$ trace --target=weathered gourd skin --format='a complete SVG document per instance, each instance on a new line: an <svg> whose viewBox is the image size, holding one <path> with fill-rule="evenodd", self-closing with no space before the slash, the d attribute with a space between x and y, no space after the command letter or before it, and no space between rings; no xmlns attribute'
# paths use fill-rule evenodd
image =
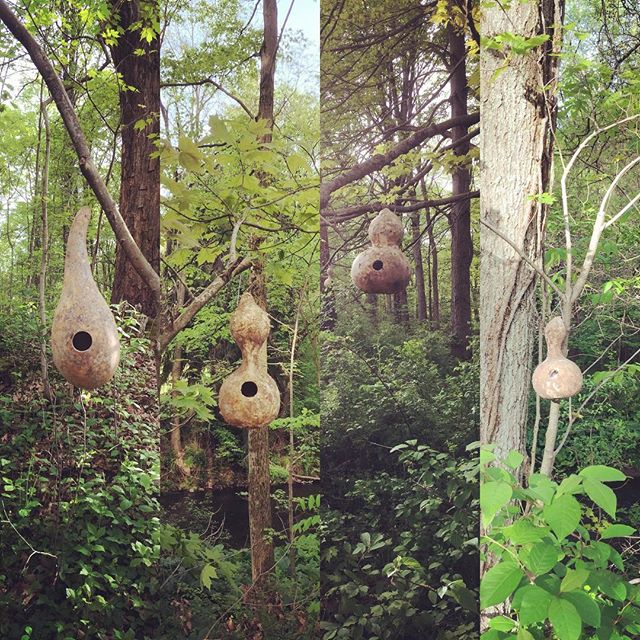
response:
<svg viewBox="0 0 640 640"><path fill-rule="evenodd" d="M357 256L352 265L351 276L355 285L364 292L377 294L386 293L393 293L403 290L408 285L411 274L409 263L399 247L403 234L402 224L398 217L388 209L383 209L369 225L369 236L372 246Z"/></svg>
<svg viewBox="0 0 640 640"><path fill-rule="evenodd" d="M242 295L236 311L232 314L230 324L231 332L242 353L242 365L224 380L219 393L219 409L225 421L230 425L247 428L257 428L267 425L277 417L280 409L280 394L276 383L267 372L266 362L261 357L261 350L269 335L270 323L267 313L256 304L252 295L247 292Z"/></svg>
<svg viewBox="0 0 640 640"><path fill-rule="evenodd" d="M549 400L558 400L574 396L581 390L583 381L582 373L577 365L562 354L562 345L566 335L566 330L562 318L556 317L551 320L545 328L545 337L547 344L547 358L538 365L534 371L532 379L533 386L536 392L541 398Z"/></svg>
<svg viewBox="0 0 640 640"><path fill-rule="evenodd" d="M117 327L111 312L92 277L86 244L87 232L92 211L87 207L82 207L77 213L69 231L65 259L64 279L61 296L55 311L52 325L51 340L54 364L63 376L75 386L89 390L102 386L112 378L119 362L120 348ZM85 332L91 336L91 345L83 351L74 347L74 335L79 348L84 348L88 342L82 344L78 332Z"/></svg>

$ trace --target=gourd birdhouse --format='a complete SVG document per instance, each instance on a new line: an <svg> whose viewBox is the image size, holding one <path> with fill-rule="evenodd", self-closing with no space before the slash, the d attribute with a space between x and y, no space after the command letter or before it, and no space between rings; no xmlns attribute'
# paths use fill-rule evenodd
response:
<svg viewBox="0 0 640 640"><path fill-rule="evenodd" d="M66 250L63 284L61 296L55 311L52 325L51 340L54 364L63 376L75 386L89 390L102 386L111 379L119 363L120 349L117 328L114 318L105 300L101 294L92 276L86 245L87 231L92 211L87 207L82 207L76 215L69 231Z"/></svg>
<svg viewBox="0 0 640 640"><path fill-rule="evenodd" d="M410 281L410 269L408 261L402 252L399 245L404 232L400 219L388 209L383 209L370 224L368 233L372 246L357 256L352 265L351 276L355 285L364 292L377 294L386 293L393 293L403 290Z"/></svg>
<svg viewBox="0 0 640 640"><path fill-rule="evenodd" d="M219 393L219 409L224 419L228 424L239 427L256 428L267 425L277 417L280 409L280 393L275 381L267 372L266 352L264 348L270 332L270 322L267 313L257 305L252 295L247 292L242 295L236 311L232 314L230 324L231 333L242 353L242 365L224 380Z"/></svg>
<svg viewBox="0 0 640 640"><path fill-rule="evenodd" d="M555 316L545 327L545 337L547 345L547 356L544 361L539 364L534 371L532 379L533 386L536 392L541 398L554 401L574 396L581 390L583 379L582 373L577 365L563 355L562 346L567 334L563 319Z"/></svg>

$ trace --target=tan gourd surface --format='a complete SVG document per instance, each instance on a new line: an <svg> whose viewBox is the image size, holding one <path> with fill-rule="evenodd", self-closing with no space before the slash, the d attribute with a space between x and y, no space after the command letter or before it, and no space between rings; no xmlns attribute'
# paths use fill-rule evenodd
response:
<svg viewBox="0 0 640 640"><path fill-rule="evenodd" d="M556 316L545 326L545 337L547 345L547 357L536 368L533 374L532 381L535 391L541 398L549 400L558 400L574 396L581 390L583 381L582 373L577 365L562 354L562 346L567 334L562 318Z"/></svg>
<svg viewBox="0 0 640 640"><path fill-rule="evenodd" d="M280 409L280 394L276 383L268 373L266 360L261 355L261 350L269 335L270 323L267 313L256 304L252 295L248 292L243 294L236 310L232 315L230 323L231 332L242 353L242 365L223 381L219 394L219 409L225 421L230 425L247 428L256 428L267 425L277 417Z"/></svg>
<svg viewBox="0 0 640 640"><path fill-rule="evenodd" d="M411 272L409 263L401 250L399 245L404 233L400 219L388 209L383 209L369 225L369 236L372 246L357 256L352 265L351 276L354 283L358 288L367 293L393 293L403 290L409 283Z"/></svg>
<svg viewBox="0 0 640 640"><path fill-rule="evenodd" d="M86 244L88 227L92 211L87 207L83 207L77 213L69 231L66 250L63 285L60 299L55 311L52 325L51 340L54 364L63 376L75 386L89 390L102 386L111 379L119 363L120 349L117 327L111 311L92 277Z"/></svg>

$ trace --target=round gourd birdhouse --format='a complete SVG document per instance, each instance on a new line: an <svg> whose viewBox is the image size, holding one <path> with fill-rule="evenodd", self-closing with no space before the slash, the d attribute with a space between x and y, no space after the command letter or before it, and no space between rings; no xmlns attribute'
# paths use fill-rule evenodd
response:
<svg viewBox="0 0 640 640"><path fill-rule="evenodd" d="M232 315L230 323L231 332L242 353L242 365L224 380L219 393L219 409L224 419L228 424L239 427L256 428L267 425L277 417L280 409L280 394L277 385L267 371L267 364L263 349L270 333L270 322L267 313L256 304L252 295L248 292L243 294L236 310Z"/></svg>
<svg viewBox="0 0 640 640"><path fill-rule="evenodd" d="M119 363L120 347L116 323L92 276L86 245L86 240L91 211L88 207L82 207L76 215L69 231L66 250L63 285L61 295L55 311L52 325L51 340L54 364L63 376L75 386L89 390L102 386L111 379Z"/></svg>
<svg viewBox="0 0 640 640"><path fill-rule="evenodd" d="M534 371L532 379L533 386L536 392L541 398L551 400L558 400L574 396L581 390L583 381L582 373L577 365L562 354L562 345L567 333L562 317L555 317L545 326L545 337L547 345L547 356L544 361L539 364Z"/></svg>
<svg viewBox="0 0 640 640"><path fill-rule="evenodd" d="M402 223L398 217L388 209L383 209L369 225L369 236L372 246L357 256L352 265L351 276L355 285L364 292L377 294L384 293L393 293L403 290L408 285L411 273L408 261L401 250L399 245L403 235Z"/></svg>

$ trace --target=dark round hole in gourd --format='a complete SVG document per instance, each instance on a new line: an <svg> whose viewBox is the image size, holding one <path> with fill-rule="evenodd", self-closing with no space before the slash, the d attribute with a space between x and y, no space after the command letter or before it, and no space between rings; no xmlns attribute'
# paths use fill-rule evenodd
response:
<svg viewBox="0 0 640 640"><path fill-rule="evenodd" d="M379 260L375 260L372 265L373 269L377 271L378 271L382 270L383 266L383 261Z"/></svg>
<svg viewBox="0 0 640 640"><path fill-rule="evenodd" d="M243 396L248 397L253 397L258 393L258 388L255 382L251 381L247 381L242 384L241 388L241 392Z"/></svg>
<svg viewBox="0 0 640 640"><path fill-rule="evenodd" d="M91 347L92 343L92 337L88 332L80 331L73 335L72 342L74 348L78 351L86 351Z"/></svg>

